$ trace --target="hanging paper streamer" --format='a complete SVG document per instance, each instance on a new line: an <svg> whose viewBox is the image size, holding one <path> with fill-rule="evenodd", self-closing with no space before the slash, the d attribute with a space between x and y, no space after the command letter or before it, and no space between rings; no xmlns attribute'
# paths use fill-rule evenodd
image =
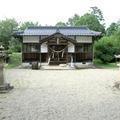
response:
<svg viewBox="0 0 120 120"><path fill-rule="evenodd" d="M62 59L64 56L64 52L66 51L63 51L62 54Z"/></svg>
<svg viewBox="0 0 120 120"><path fill-rule="evenodd" d="M54 52L52 52L52 57L54 60Z"/></svg>
<svg viewBox="0 0 120 120"><path fill-rule="evenodd" d="M52 58L49 57L48 62L48 66L50 62L50 60Z"/></svg>

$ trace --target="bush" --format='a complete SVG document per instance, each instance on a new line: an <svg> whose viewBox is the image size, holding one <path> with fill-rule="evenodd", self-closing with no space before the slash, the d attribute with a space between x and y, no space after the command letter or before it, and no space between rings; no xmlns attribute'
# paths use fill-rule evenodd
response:
<svg viewBox="0 0 120 120"><path fill-rule="evenodd" d="M120 51L120 45L116 44L118 43L117 39L116 41L114 36L110 36L112 37L105 37L101 38L98 42L96 42L94 47L95 51L95 57L96 59L100 59L103 63L108 63L114 60L114 55L119 53L117 52L119 51L120 53L119 49Z"/></svg>
<svg viewBox="0 0 120 120"><path fill-rule="evenodd" d="M13 68L19 66L22 62L22 54L20 53L12 53L10 56L10 60L8 64L7 68Z"/></svg>
<svg viewBox="0 0 120 120"><path fill-rule="evenodd" d="M9 43L9 51L12 52L21 52L22 45L20 41L19 40L19 39L12 38L10 42Z"/></svg>

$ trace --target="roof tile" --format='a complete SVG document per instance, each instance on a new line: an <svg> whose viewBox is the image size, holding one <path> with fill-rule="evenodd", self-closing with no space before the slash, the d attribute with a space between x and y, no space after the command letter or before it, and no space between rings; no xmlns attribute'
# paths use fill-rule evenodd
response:
<svg viewBox="0 0 120 120"><path fill-rule="evenodd" d="M101 32L98 32L91 30L88 28L84 26L78 27L56 27L50 26L47 26L43 27L30 27L27 29L22 33L20 34L19 32L19 35L25 35L23 36L30 35L51 35L57 32L58 32L59 29L59 32L65 35L79 35L83 36L81 35L85 36L83 35L88 36L97 36L101 35Z"/></svg>

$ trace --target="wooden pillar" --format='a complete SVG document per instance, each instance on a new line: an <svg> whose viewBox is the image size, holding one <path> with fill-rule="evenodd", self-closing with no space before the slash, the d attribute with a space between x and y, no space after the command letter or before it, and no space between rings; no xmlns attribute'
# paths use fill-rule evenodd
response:
<svg viewBox="0 0 120 120"><path fill-rule="evenodd" d="M41 65L41 36L39 36L39 61Z"/></svg>
<svg viewBox="0 0 120 120"><path fill-rule="evenodd" d="M24 54L23 56L24 52L24 48L23 37L22 38L22 63L24 60L23 61L24 58Z"/></svg>
<svg viewBox="0 0 120 120"><path fill-rule="evenodd" d="M68 40L67 42L67 65L68 63Z"/></svg>
<svg viewBox="0 0 120 120"><path fill-rule="evenodd" d="M94 46L93 48L94 44L94 40L92 36L92 64L94 60Z"/></svg>

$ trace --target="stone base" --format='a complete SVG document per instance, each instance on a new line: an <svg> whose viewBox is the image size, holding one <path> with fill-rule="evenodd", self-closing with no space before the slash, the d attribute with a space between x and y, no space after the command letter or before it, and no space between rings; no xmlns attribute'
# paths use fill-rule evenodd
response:
<svg viewBox="0 0 120 120"><path fill-rule="evenodd" d="M6 93L13 89L15 87L11 86L9 85L11 84L6 83L2 85L0 85L0 93Z"/></svg>

